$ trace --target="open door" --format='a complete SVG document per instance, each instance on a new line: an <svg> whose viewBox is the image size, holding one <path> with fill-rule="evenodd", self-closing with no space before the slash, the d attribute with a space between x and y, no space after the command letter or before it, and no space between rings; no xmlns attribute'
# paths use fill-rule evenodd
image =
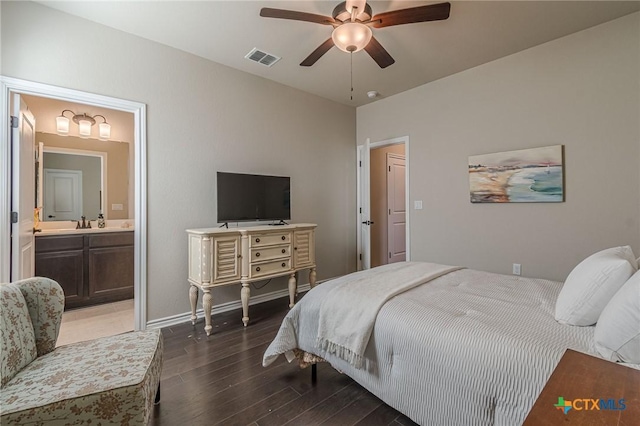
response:
<svg viewBox="0 0 640 426"><path fill-rule="evenodd" d="M394 246L389 251L388 258L390 262L411 261L410 249L409 180L409 136L404 136L370 143L370 139L366 139L365 144L357 146L357 229L357 270L368 269L372 267L372 224L372 209L371 182L372 156L371 151L380 148L400 144L404 144L404 161L392 164L387 164L387 168L391 167L394 188L392 208L388 206L390 210L389 215L394 224L393 234L393 244L389 243L389 247ZM384 170L386 157L382 161L382 174L383 188L388 185ZM375 225L388 230L387 223L380 222ZM385 187L383 194L384 204L387 205L387 191ZM384 235L383 242L388 243L387 235ZM387 215L383 207L383 216L387 219ZM386 259L387 253L382 254ZM378 262L374 256L374 261Z"/></svg>
<svg viewBox="0 0 640 426"><path fill-rule="evenodd" d="M370 233L371 229L370 212L370 140L366 139L364 146L360 147L358 153L358 197L359 227L358 232L358 251L359 255L358 262L358 270L367 269L371 268L371 237Z"/></svg>
<svg viewBox="0 0 640 426"><path fill-rule="evenodd" d="M12 125L11 139L12 147L12 161L11 228L11 282L34 276L35 260L34 227L34 209L36 204L35 181L35 119L22 98L19 94L13 94L11 99Z"/></svg>

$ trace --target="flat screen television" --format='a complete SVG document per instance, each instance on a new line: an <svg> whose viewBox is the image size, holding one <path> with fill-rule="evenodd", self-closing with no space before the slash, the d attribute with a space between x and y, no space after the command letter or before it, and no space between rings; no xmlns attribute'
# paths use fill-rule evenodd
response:
<svg viewBox="0 0 640 426"><path fill-rule="evenodd" d="M273 220L282 221L291 219L290 204L290 177L271 176L222 172L217 172L217 219L219 223L246 221L266 221Z"/></svg>

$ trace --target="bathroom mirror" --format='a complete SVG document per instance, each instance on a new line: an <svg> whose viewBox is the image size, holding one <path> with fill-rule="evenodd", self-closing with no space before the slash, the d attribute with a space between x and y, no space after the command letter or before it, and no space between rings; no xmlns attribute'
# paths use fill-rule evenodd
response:
<svg viewBox="0 0 640 426"><path fill-rule="evenodd" d="M94 221L102 211L103 201L104 163L107 156L96 153L67 152L44 146L42 158L42 210L41 217L43 221L69 221L78 220L83 216Z"/></svg>
<svg viewBox="0 0 640 426"><path fill-rule="evenodd" d="M98 214L103 213L105 219L132 219L129 200L132 196L133 186L129 184L129 175L130 171L129 156L130 145L127 143L76 138L36 132L39 153L36 157L37 172L36 193L36 208L41 208L39 215L41 221L75 221L85 216L87 220L97 220Z"/></svg>

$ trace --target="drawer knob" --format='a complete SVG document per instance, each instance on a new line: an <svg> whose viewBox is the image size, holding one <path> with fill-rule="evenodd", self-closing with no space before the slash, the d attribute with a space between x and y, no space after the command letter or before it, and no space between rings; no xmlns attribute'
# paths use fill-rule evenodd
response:
<svg viewBox="0 0 640 426"><path fill-rule="evenodd" d="M258 243L260 242L260 238L256 238L255 242L256 240L256 243Z"/></svg>
<svg viewBox="0 0 640 426"><path fill-rule="evenodd" d="M258 252L254 255L257 257L260 257L260 252Z"/></svg>
<svg viewBox="0 0 640 426"><path fill-rule="evenodd" d="M262 269L260 267L256 267L256 271L258 272Z"/></svg>
<svg viewBox="0 0 640 426"><path fill-rule="evenodd" d="M286 264L284 261L282 264L282 267L285 267L286 265Z"/></svg>
<svg viewBox="0 0 640 426"><path fill-rule="evenodd" d="M238 253L237 258L241 258L242 256L243 255L239 254Z"/></svg>
<svg viewBox="0 0 640 426"><path fill-rule="evenodd" d="M282 249L282 250L283 255L286 251L285 249Z"/></svg>
<svg viewBox="0 0 640 426"><path fill-rule="evenodd" d="M295 247L294 246L294 250L297 250L299 248Z"/></svg>
<svg viewBox="0 0 640 426"><path fill-rule="evenodd" d="M287 237L283 236L280 238L284 241L286 238Z"/></svg>

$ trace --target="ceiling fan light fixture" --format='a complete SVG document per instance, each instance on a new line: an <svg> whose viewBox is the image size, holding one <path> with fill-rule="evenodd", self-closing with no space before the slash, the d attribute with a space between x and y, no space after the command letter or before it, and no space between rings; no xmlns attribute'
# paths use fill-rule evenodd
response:
<svg viewBox="0 0 640 426"><path fill-rule="evenodd" d="M335 45L341 50L345 52L352 53L357 52L365 48L372 38L372 32L370 28L363 24L355 22L349 22L341 25L334 29L332 35L332 39Z"/></svg>

